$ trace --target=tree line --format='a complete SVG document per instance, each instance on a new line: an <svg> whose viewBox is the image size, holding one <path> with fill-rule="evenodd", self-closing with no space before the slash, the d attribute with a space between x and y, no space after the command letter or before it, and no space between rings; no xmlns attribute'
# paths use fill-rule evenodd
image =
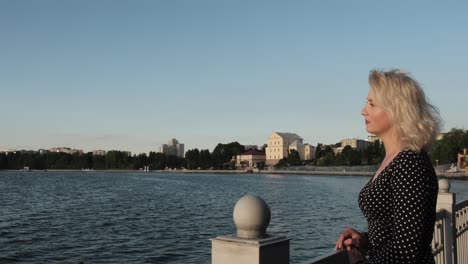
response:
<svg viewBox="0 0 468 264"><path fill-rule="evenodd" d="M97 170L116 169L137 170L146 166L151 170L163 170L167 168L176 169L235 169L235 162L232 158L244 152L246 147L236 142L225 144L218 143L212 153L207 149L192 149L187 151L184 158L153 152L129 156L127 152L114 150L108 152L104 155L94 155L90 152L83 154L72 154L51 152L43 154L35 152L0 153L0 170L15 170L22 169L27 166L31 169L41 170L52 169L93 169ZM301 161L297 151L291 150L288 157L279 161L276 167L298 166L308 164L318 166L347 166L379 164L385 156L385 149L381 141L376 141L363 150L354 149L349 146L344 147L340 153L335 154L332 147L338 147L339 143L332 145L323 145L319 143L316 148L315 159L310 161ZM452 129L436 142L429 152L433 165L457 163L457 153L462 153L464 148L468 148L468 130Z"/></svg>
<svg viewBox="0 0 468 264"><path fill-rule="evenodd" d="M430 154L433 164L449 164L457 162L458 153L463 153L463 149L468 147L468 130L458 129L454 128L449 132L444 135L442 139L436 141L436 142L431 150Z"/></svg>
<svg viewBox="0 0 468 264"><path fill-rule="evenodd" d="M245 151L245 147L237 142L233 142L228 144L218 144L212 153L207 150L202 150L194 149L186 152L185 158L153 152L130 156L127 152L114 150L108 152L104 155L95 155L91 152L83 154L71 154L59 152L50 152L43 154L35 152L0 153L0 170L18 170L27 167L34 170L61 169L72 169L76 170L87 169L104 170L108 169L125 170L137 170L148 165L150 170L179 169L185 168L190 169L235 169L235 164L232 160L233 156L238 155Z"/></svg>

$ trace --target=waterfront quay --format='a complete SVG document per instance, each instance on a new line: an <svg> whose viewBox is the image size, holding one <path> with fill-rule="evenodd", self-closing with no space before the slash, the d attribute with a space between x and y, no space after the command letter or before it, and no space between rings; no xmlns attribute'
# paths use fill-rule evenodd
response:
<svg viewBox="0 0 468 264"><path fill-rule="evenodd" d="M339 176L367 176L372 177L375 173L375 171L360 171L348 170L345 169L341 170L263 170L255 172L252 172L244 170L154 170L148 172L167 173L183 173L194 174L198 173L205 174L247 174L264 174L297 175L324 176L328 175ZM464 172L453 173L449 172L440 171L436 171L437 176L441 178L462 179L468 179L468 174Z"/></svg>
<svg viewBox="0 0 468 264"><path fill-rule="evenodd" d="M315 167L312 169L297 167L292 168L294 169L271 169L255 171L247 170L204 170L198 169L194 170L180 169L152 170L138 170L118 169L96 170L59 169L41 170L27 170L30 172L89 172L123 173L130 173L134 172L151 173L176 173L199 174L265 174L294 175L327 176L325 175L342 176L367 176L371 177L375 174L375 170L361 170L351 167L336 169L330 169L327 167ZM468 180L468 173L464 172L449 172L440 170L436 170L436 173L439 178L458 179L464 179ZM9 172L17 171L19 170L0 170L0 171ZM18 171L24 171L23 169Z"/></svg>

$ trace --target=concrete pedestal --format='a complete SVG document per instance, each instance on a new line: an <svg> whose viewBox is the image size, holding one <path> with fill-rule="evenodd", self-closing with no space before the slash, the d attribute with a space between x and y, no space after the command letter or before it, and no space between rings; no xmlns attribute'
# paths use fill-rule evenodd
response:
<svg viewBox="0 0 468 264"><path fill-rule="evenodd" d="M212 264L268 264L285 264L289 263L289 239L283 236L269 236L265 238L257 239L250 239L240 238L235 235L227 235L225 236L220 236L212 240Z"/></svg>

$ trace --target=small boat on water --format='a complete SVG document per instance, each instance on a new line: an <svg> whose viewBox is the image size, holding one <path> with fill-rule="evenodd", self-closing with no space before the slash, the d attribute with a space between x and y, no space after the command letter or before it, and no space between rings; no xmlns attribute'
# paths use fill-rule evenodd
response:
<svg viewBox="0 0 468 264"><path fill-rule="evenodd" d="M457 166L454 164L452 164L449 170L445 171L448 173L456 173L463 172L463 170L462 170Z"/></svg>
<svg viewBox="0 0 468 264"><path fill-rule="evenodd" d="M249 168L251 169L247 169L246 172L247 173L251 174L252 173L258 173L261 171L257 168Z"/></svg>

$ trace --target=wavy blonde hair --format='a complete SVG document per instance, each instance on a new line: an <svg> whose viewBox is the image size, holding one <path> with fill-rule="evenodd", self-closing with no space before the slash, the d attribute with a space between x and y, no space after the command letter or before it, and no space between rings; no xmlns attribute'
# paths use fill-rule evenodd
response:
<svg viewBox="0 0 468 264"><path fill-rule="evenodd" d="M389 115L391 121L395 127L403 148L412 150L418 152L422 150L428 150L434 141L439 131L441 122L439 112L437 108L429 103L419 83L408 73L398 69L388 71L372 70L369 75L369 84L375 95L376 99L382 106Z"/></svg>

